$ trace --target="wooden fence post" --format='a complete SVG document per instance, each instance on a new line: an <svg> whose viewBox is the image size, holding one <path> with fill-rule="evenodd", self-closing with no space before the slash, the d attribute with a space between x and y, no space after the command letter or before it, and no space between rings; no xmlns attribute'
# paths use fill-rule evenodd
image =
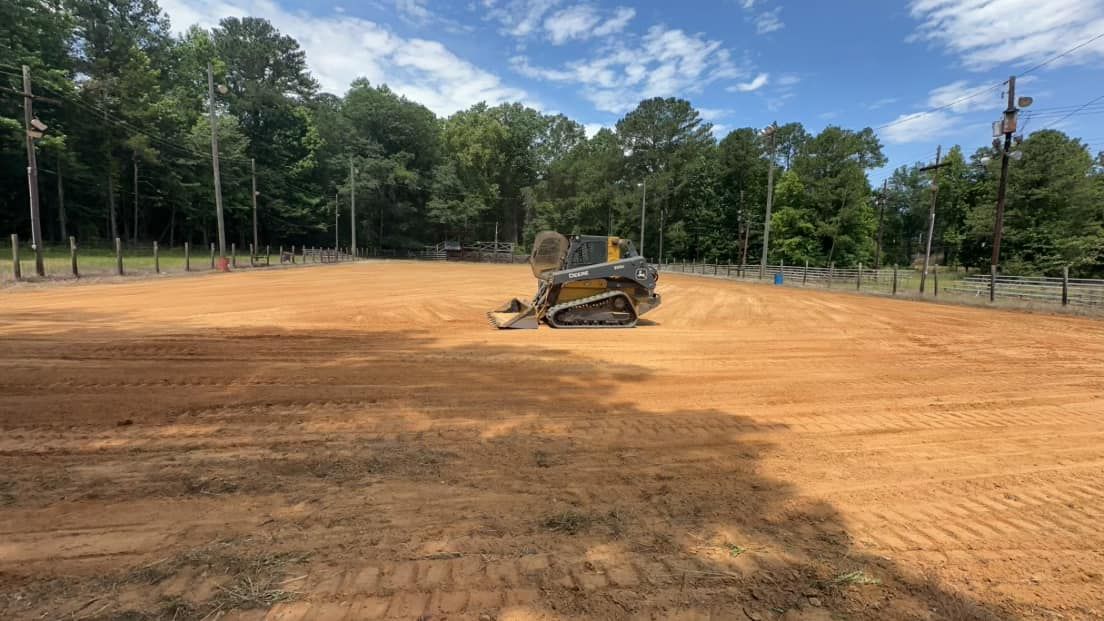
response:
<svg viewBox="0 0 1104 621"><path fill-rule="evenodd" d="M932 265L933 283L933 296L938 297L939 284L938 275L938 270L936 265Z"/></svg>
<svg viewBox="0 0 1104 621"><path fill-rule="evenodd" d="M295 247L293 244L291 247L291 262L294 266L295 262Z"/></svg>
<svg viewBox="0 0 1104 621"><path fill-rule="evenodd" d="M270 260L270 245L266 243L266 265L269 264Z"/></svg>
<svg viewBox="0 0 1104 621"><path fill-rule="evenodd" d="M828 288L831 288L833 277L834 279L834 262L831 262L829 267L828 280Z"/></svg>
<svg viewBox="0 0 1104 621"><path fill-rule="evenodd" d="M1062 306L1068 306L1069 278L1069 265L1063 267L1062 296Z"/></svg>
<svg viewBox="0 0 1104 621"><path fill-rule="evenodd" d="M154 240L153 245L153 252L155 269L155 273L160 274L159 257L159 249L158 242Z"/></svg>
<svg viewBox="0 0 1104 621"><path fill-rule="evenodd" d="M857 283L857 290L861 291L862 277L862 264L860 261L858 264L858 271L856 285Z"/></svg>
<svg viewBox="0 0 1104 621"><path fill-rule="evenodd" d="M237 268L236 253L236 243L231 243L231 263L232 267Z"/></svg>
<svg viewBox="0 0 1104 621"><path fill-rule="evenodd" d="M210 267L213 271L215 268L215 244L212 242L210 245Z"/></svg>
<svg viewBox="0 0 1104 621"><path fill-rule="evenodd" d="M122 248L122 243L120 238L116 237L115 239L116 261L116 271L118 276L125 276L124 272Z"/></svg>
<svg viewBox="0 0 1104 621"><path fill-rule="evenodd" d="M804 267L802 282L802 285L805 285L807 283L808 269L809 265L809 261L806 259Z"/></svg>
<svg viewBox="0 0 1104 621"><path fill-rule="evenodd" d="M190 271L190 242L184 242L185 267L186 272Z"/></svg>
<svg viewBox="0 0 1104 621"><path fill-rule="evenodd" d="M75 236L69 236L70 253L71 257L71 267L72 273L75 278L80 278L79 274L77 252L77 246Z"/></svg>
<svg viewBox="0 0 1104 621"><path fill-rule="evenodd" d="M13 269L13 276L16 281L21 280L21 268L19 256L19 241L18 234L11 234L12 261Z"/></svg>
<svg viewBox="0 0 1104 621"><path fill-rule="evenodd" d="M898 286L898 269L896 263L893 267L892 288L892 295L896 295Z"/></svg>
<svg viewBox="0 0 1104 621"><path fill-rule="evenodd" d="M250 263L250 267L255 266L256 252L253 244L251 242L249 245Z"/></svg>

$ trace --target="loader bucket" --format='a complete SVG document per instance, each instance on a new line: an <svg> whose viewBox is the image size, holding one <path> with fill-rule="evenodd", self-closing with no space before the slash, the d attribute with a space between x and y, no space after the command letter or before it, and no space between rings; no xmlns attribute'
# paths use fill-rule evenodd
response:
<svg viewBox="0 0 1104 621"><path fill-rule="evenodd" d="M539 323L535 309L532 305L515 298L494 311L487 313L487 317L493 326L500 329L537 329Z"/></svg>

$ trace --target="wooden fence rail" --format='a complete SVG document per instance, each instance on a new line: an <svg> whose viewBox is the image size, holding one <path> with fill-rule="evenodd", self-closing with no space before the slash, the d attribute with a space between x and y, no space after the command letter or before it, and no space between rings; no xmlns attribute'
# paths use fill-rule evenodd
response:
<svg viewBox="0 0 1104 621"><path fill-rule="evenodd" d="M47 248L45 265L48 279L130 275L206 271L202 261L193 261L193 245L186 242L174 249L166 249L156 242L148 244L127 244L120 238L113 239L109 246L103 242L87 247L80 246L75 237L69 237L68 244ZM288 253L280 245L279 256L280 264L331 263L354 261L355 257L348 248L305 247L291 246ZM28 280L29 276L21 263L34 260L34 253L27 252L26 242L11 234L11 262L8 266L8 256L0 256L0 283ZM255 247L249 244L249 262L237 261L237 244L230 244L228 258L234 268L262 268L271 265L272 246ZM210 245L209 271L217 270L215 243Z"/></svg>
<svg viewBox="0 0 1104 621"><path fill-rule="evenodd" d="M906 290L905 283L914 284L919 276L916 272L899 270L895 268L867 269L861 266L845 268L796 265L768 265L764 271L757 265L743 265L700 263L672 263L660 265L661 271L695 274L735 279L773 281L776 274L781 274L783 285L835 287L850 283L858 290L894 295ZM1000 275L995 280L995 298L1028 300L1054 304L1104 307L1104 279L1070 278L1066 268L1062 277ZM988 298L991 285L987 275L972 275L948 280L945 273L933 268L928 274L932 279L931 295L938 296L940 292ZM940 287L939 278L942 272L944 276L944 285Z"/></svg>

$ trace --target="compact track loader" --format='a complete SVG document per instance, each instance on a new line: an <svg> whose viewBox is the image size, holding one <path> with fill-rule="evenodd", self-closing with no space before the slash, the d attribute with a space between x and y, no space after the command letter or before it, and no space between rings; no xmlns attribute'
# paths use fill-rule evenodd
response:
<svg viewBox="0 0 1104 621"><path fill-rule="evenodd" d="M529 261L533 274L538 280L538 291L530 303L514 299L487 315L491 324L500 329L536 329L541 321L555 328L630 328L636 325L638 318L660 304L661 300L655 289L659 272L637 253L631 241L614 237L592 236L573 236L568 238L551 230L537 234Z"/></svg>

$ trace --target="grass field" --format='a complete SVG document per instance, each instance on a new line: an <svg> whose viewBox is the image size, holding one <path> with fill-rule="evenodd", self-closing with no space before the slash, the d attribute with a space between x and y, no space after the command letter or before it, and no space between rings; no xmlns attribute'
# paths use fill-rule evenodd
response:
<svg viewBox="0 0 1104 621"><path fill-rule="evenodd" d="M115 275L116 257L113 249L103 248L78 248L78 266L81 276L98 277ZM129 275L151 274L156 270L152 247L124 248L124 272ZM47 247L44 253L44 263L48 279L67 279L72 277L69 248ZM160 270L165 273L179 273L185 271L185 255L182 245L175 248L160 248L159 253ZM192 248L191 269L198 272L211 270L210 253L208 248ZM28 247L21 247L20 252L20 265L23 277L33 280L35 275L35 259L33 251ZM11 283L13 279L12 259L9 247L7 252L0 254L0 284ZM239 266L245 267L249 265L248 252L238 254ZM271 258L273 265L279 262L277 249L273 248Z"/></svg>
<svg viewBox="0 0 1104 621"><path fill-rule="evenodd" d="M191 278L135 280L109 286L9 288L0 299L0 619L350 620L371 619L752 619L773 620L1100 619L1104 609L1104 323L1084 318L1048 316L662 274L663 304L635 330L493 331L483 311L535 288L525 266L394 262L363 262L294 270L258 270Z"/></svg>

